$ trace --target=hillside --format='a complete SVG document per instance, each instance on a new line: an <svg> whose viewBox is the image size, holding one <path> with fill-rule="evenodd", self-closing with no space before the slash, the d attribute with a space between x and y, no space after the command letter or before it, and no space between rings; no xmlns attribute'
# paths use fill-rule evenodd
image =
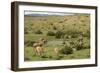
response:
<svg viewBox="0 0 100 73"><path fill-rule="evenodd" d="M73 15L61 16L25 16L25 32L28 33L33 33L38 30L42 31L44 34L48 32L46 31L55 31L56 33L57 30L62 31L72 30L72 29L76 31L77 30L81 32L86 33L88 30L89 32L90 24L89 26L90 22L90 18L89 14L77 14Z"/></svg>

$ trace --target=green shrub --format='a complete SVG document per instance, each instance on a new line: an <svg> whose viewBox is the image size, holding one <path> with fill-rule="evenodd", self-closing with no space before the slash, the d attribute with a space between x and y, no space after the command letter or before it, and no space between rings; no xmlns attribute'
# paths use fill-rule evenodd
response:
<svg viewBox="0 0 100 73"><path fill-rule="evenodd" d="M53 29L56 30L57 30L57 27L53 26Z"/></svg>
<svg viewBox="0 0 100 73"><path fill-rule="evenodd" d="M34 46L32 45L36 42L34 41L32 41L28 40L24 42L24 45L27 46Z"/></svg>
<svg viewBox="0 0 100 73"><path fill-rule="evenodd" d="M66 54L66 55L74 53L73 52L73 51L71 47L66 45L66 46L63 47L60 51L61 54Z"/></svg>
<svg viewBox="0 0 100 73"><path fill-rule="evenodd" d="M64 33L61 31L57 31L55 34L55 38L59 38L60 39L63 35L64 37Z"/></svg>
<svg viewBox="0 0 100 73"><path fill-rule="evenodd" d="M80 34L82 33L77 29L72 29L74 30L70 29L72 30L68 30L67 29L66 34L71 36L73 38L77 38L79 35Z"/></svg>
<svg viewBox="0 0 100 73"><path fill-rule="evenodd" d="M84 49L90 49L90 43L84 43L83 46Z"/></svg>
<svg viewBox="0 0 100 73"><path fill-rule="evenodd" d="M26 57L24 57L25 62L26 61L30 61L30 58Z"/></svg>
<svg viewBox="0 0 100 73"><path fill-rule="evenodd" d="M76 49L79 50L83 49L84 48L83 43L81 44L77 43L75 46Z"/></svg>
<svg viewBox="0 0 100 73"><path fill-rule="evenodd" d="M90 38L90 31L88 29L87 32L82 35L85 37Z"/></svg>
<svg viewBox="0 0 100 73"><path fill-rule="evenodd" d="M28 34L28 29L29 31L28 27L25 27L24 30L24 34Z"/></svg>
<svg viewBox="0 0 100 73"><path fill-rule="evenodd" d="M65 40L64 42L63 40L62 44L66 44Z"/></svg>
<svg viewBox="0 0 100 73"><path fill-rule="evenodd" d="M72 38L76 38L80 35L78 34L72 34L71 36Z"/></svg>
<svg viewBox="0 0 100 73"><path fill-rule="evenodd" d="M79 50L83 49L84 48L80 45L76 45L76 49Z"/></svg>
<svg viewBox="0 0 100 73"><path fill-rule="evenodd" d="M28 34L28 31L26 30L24 30L24 34Z"/></svg>
<svg viewBox="0 0 100 73"><path fill-rule="evenodd" d="M42 34L42 31L41 30L37 30L36 32L35 30L35 34Z"/></svg>
<svg viewBox="0 0 100 73"><path fill-rule="evenodd" d="M47 34L49 36L55 36L55 33L52 31L48 31Z"/></svg>

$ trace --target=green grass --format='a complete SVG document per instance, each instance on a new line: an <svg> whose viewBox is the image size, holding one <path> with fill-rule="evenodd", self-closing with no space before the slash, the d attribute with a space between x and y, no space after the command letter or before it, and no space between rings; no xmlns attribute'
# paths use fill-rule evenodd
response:
<svg viewBox="0 0 100 73"><path fill-rule="evenodd" d="M47 36L43 34L42 35L38 34L25 34L24 39L25 37L25 41L30 40L37 41L37 40L41 38L39 37L45 38L49 40L54 40L56 38L53 36Z"/></svg>
<svg viewBox="0 0 100 73"><path fill-rule="evenodd" d="M46 58L42 58L39 56L34 55L34 49L31 47L25 47L25 55L24 53L25 57L25 61L39 61L52 60L57 60L57 57L59 56L56 56L53 50L55 47L56 46L49 47L51 46L45 46L44 48L46 52L45 54ZM63 57L59 59L63 60L76 59L83 59L90 58L90 49L85 49L77 51L76 51L72 54L67 55L61 54L59 55ZM57 46L60 48L58 49L62 48L62 46Z"/></svg>
<svg viewBox="0 0 100 73"><path fill-rule="evenodd" d="M53 36L48 36L48 37L44 35L36 34L37 35L33 34L29 34L25 35L25 40L29 40L32 41L30 40L36 41L41 37L46 37L48 41L47 44L46 44L42 47L45 49L46 53L45 52L46 58L42 58L38 56L34 55L34 48L33 48L30 46L25 46L24 52L25 52L24 54L25 58L24 56L26 62L27 61L38 61L53 60L57 60L58 57L56 56L54 52L54 48L56 47L60 49L64 46L63 44L59 44L59 41L62 41L62 39L55 39L55 37ZM83 59L90 58L90 49L85 49L87 48L83 49L78 51L76 51L72 54L67 55L61 54L60 55L62 58L59 59L63 60L78 59ZM84 41L84 45L89 45L89 40L86 38L85 37L83 43ZM71 40L75 41L77 38L75 38L71 39ZM50 43L51 40L52 43Z"/></svg>
<svg viewBox="0 0 100 73"><path fill-rule="evenodd" d="M47 32L50 31L56 32L59 31L65 32L68 31L66 34L67 36L74 35L76 32L80 32L85 34L86 35L90 33L90 15L88 14L77 14L70 16L71 15L67 16L41 16L43 17L39 16L36 17L32 16L34 17L29 16L25 16L25 22L24 20L25 26L23 27L25 27L24 31L26 31L24 35L24 43L25 41L24 48L25 48L24 51L25 53L24 54L25 58L24 56L25 61L34 61L55 60L59 58L56 56L54 52L54 48L56 47L60 49L64 46L62 43L64 39L65 38L62 38L58 39L54 37L56 36L47 36ZM90 43L89 45L90 40L88 36L83 36L83 41L85 49L74 51L74 53L72 54L67 55L61 54L60 53L61 58L60 58L61 60L78 59L83 59L90 58L90 48L87 49L86 47L90 45ZM47 40L47 44L43 46L46 51L45 56L46 54L46 58L42 58L38 56L36 56L34 55L34 51L32 47L33 42L39 42L37 41L41 38L46 38ZM75 43L76 44L80 42L76 41L77 39L78 41L79 37L77 37L69 39L69 42L70 41L74 41ZM34 33L38 30L39 30L43 33L42 34L38 34ZM67 33L72 31L76 31L75 32L74 34L72 32L70 35ZM53 28L56 27L56 29ZM67 41L65 42L68 42L68 40Z"/></svg>

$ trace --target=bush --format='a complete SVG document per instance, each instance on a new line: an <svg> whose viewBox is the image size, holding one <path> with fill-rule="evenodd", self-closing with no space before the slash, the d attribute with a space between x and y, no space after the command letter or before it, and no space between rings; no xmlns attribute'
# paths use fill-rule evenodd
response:
<svg viewBox="0 0 100 73"><path fill-rule="evenodd" d="M66 55L74 53L73 52L73 51L71 47L66 45L66 46L63 47L60 51L61 54L66 54Z"/></svg>
<svg viewBox="0 0 100 73"><path fill-rule="evenodd" d="M71 36L72 38L76 38L80 35L78 34L72 34Z"/></svg>
<svg viewBox="0 0 100 73"><path fill-rule="evenodd" d="M79 50L80 50L84 48L83 44L79 44L78 42L75 46L76 49Z"/></svg>
<svg viewBox="0 0 100 73"><path fill-rule="evenodd" d="M79 34L83 33L81 32L77 29L72 29L74 30L70 30L66 31L66 34L71 36L72 38L76 38L80 35Z"/></svg>
<svg viewBox="0 0 100 73"><path fill-rule="evenodd" d="M57 31L55 34L55 38L59 38L60 39L63 35L64 37L64 33L61 31Z"/></svg>
<svg viewBox="0 0 100 73"><path fill-rule="evenodd" d="M66 44L65 40L64 42L63 40L62 44Z"/></svg>
<svg viewBox="0 0 100 73"><path fill-rule="evenodd" d="M24 57L25 62L26 61L30 61L30 58L26 57Z"/></svg>
<svg viewBox="0 0 100 73"><path fill-rule="evenodd" d="M34 41L32 41L28 40L24 42L24 45L27 46L34 46L32 45L36 42Z"/></svg>
<svg viewBox="0 0 100 73"><path fill-rule="evenodd" d="M48 31L47 34L49 36L55 36L55 33L52 31Z"/></svg>
<svg viewBox="0 0 100 73"><path fill-rule="evenodd" d="M53 29L56 30L57 30L57 27L53 26Z"/></svg>
<svg viewBox="0 0 100 73"><path fill-rule="evenodd" d="M24 34L28 34L28 31L26 30L24 30Z"/></svg>
<svg viewBox="0 0 100 73"><path fill-rule="evenodd" d="M79 50L81 50L83 47L80 45L76 45L76 49Z"/></svg>
<svg viewBox="0 0 100 73"><path fill-rule="evenodd" d="M87 42L83 43L83 48L86 49L90 49L90 42Z"/></svg>
<svg viewBox="0 0 100 73"><path fill-rule="evenodd" d="M90 37L90 31L88 29L87 32L82 35L85 37L91 38Z"/></svg>
<svg viewBox="0 0 100 73"><path fill-rule="evenodd" d="M41 30L37 30L36 32L35 30L35 34L42 34L42 31Z"/></svg>
<svg viewBox="0 0 100 73"><path fill-rule="evenodd" d="M27 28L29 27L25 27L24 30L24 34L28 34L29 29Z"/></svg>

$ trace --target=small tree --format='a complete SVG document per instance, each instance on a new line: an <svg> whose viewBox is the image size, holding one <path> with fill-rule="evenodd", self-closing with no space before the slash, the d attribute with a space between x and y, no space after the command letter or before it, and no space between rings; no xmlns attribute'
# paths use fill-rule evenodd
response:
<svg viewBox="0 0 100 73"><path fill-rule="evenodd" d="M73 49L69 46L67 45L63 47L60 51L61 54L66 54L67 55L68 54L72 54L73 53Z"/></svg>

